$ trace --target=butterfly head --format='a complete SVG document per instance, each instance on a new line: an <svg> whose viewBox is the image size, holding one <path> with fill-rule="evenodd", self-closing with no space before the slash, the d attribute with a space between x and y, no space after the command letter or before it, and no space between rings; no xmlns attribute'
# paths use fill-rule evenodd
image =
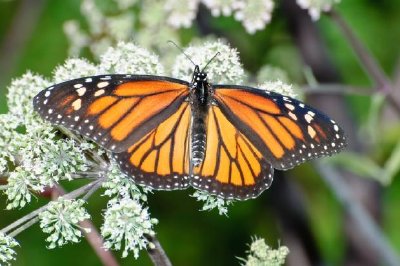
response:
<svg viewBox="0 0 400 266"><path fill-rule="evenodd" d="M207 73L200 69L198 65L197 66L196 64L195 69L193 74L192 83L194 86L195 87L199 85L200 84L207 83Z"/></svg>

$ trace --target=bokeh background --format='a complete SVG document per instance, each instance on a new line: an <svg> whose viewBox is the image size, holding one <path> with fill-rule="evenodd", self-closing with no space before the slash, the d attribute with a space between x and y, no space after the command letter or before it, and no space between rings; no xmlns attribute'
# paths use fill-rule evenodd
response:
<svg viewBox="0 0 400 266"><path fill-rule="evenodd" d="M307 163L289 171L276 173L272 187L256 199L236 203L229 207L228 217L219 215L217 211L200 212L201 203L190 197L188 191L156 192L149 196L150 213L160 221L155 229L164 248L174 265L239 265L238 257L245 257L252 236L264 237L270 246L286 245L291 250L286 265L386 265L378 247L382 238L388 246L389 255L400 251L400 182L399 178L400 112L393 103L400 101L400 6L398 0L344 0L334 7L334 14L322 14L320 20L313 22L306 10L301 9L294 0L276 0L271 23L264 29L250 35L232 16L213 17L208 9L201 4L191 27L182 29L170 28L171 34L156 34L150 41L158 52L177 54L176 48L166 45L168 38L174 39L184 47L191 42L209 38L222 38L238 49L244 67L249 74L255 76L259 70L267 65L283 71L289 82L305 95L306 101L322 110L343 125L349 140L347 152L328 161L319 161L318 165ZM82 24L82 31L89 31L85 12L81 11L81 0L60 1L54 0L1 0L0 8L0 112L6 112L6 90L12 79L30 71L50 77L55 67L71 56L71 43L64 31L66 21L74 20ZM84 238L81 243L51 250L46 249L45 236L36 225L16 237L21 246L17 248L18 256L13 265L102 265ZM367 72L339 24L342 18L387 77L382 83ZM46 198L39 196L29 206L20 210L4 211L7 199L0 195L0 229L47 202ZM374 235L376 242L367 237L351 213L354 204L362 207L368 216L360 219L375 222L381 230ZM89 200L88 208L96 225L101 226L101 212L107 200L98 193ZM136 262L132 257L120 259L121 253L115 252L122 265L152 265L145 251ZM112 16L118 10L112 0L97 2L100 9ZM123 37L135 41L135 34L148 30L138 23ZM78 51L80 56L96 61L96 56L87 46ZM137 18L144 12L139 4L123 12L131 12ZM327 165L334 168L333 179L327 178L328 170ZM78 180L73 184L63 184L67 189L80 185ZM343 194L352 196L343 205ZM385 86L392 89L384 99Z"/></svg>

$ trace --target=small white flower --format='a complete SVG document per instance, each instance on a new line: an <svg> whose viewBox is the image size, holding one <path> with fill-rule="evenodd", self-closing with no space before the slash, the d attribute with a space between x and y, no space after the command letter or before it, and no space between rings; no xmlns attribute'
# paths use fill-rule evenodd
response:
<svg viewBox="0 0 400 266"><path fill-rule="evenodd" d="M320 17L321 12L329 12L334 4L338 4L341 0L297 0L297 4L302 8L304 9L308 9L309 14L314 21L318 20Z"/></svg>
<svg viewBox="0 0 400 266"><path fill-rule="evenodd" d="M257 78L258 83L263 83L269 81L275 81L279 80L283 82L288 83L289 81L288 73L284 70L278 67L273 66L269 65L265 65L258 71L257 75L256 80Z"/></svg>
<svg viewBox="0 0 400 266"><path fill-rule="evenodd" d="M230 16L240 3L240 0L202 0L203 3L210 9L213 16L220 16L221 14L225 16Z"/></svg>
<svg viewBox="0 0 400 266"><path fill-rule="evenodd" d="M18 243L15 239L0 232L0 265L10 265L10 261L15 260L16 252L12 249L20 245Z"/></svg>
<svg viewBox="0 0 400 266"><path fill-rule="evenodd" d="M59 83L87 76L92 76L100 74L98 67L88 61L89 60L83 59L73 58L65 61L63 65L57 67L54 73L54 78L53 76L54 83Z"/></svg>
<svg viewBox="0 0 400 266"><path fill-rule="evenodd" d="M260 238L253 238L250 248L249 254L246 259L240 259L245 263L242 265L251 266L277 266L284 265L286 257L289 253L289 249L285 246L281 246L277 249L273 249L266 244L264 239Z"/></svg>
<svg viewBox="0 0 400 266"><path fill-rule="evenodd" d="M64 32L68 40L70 45L69 50L69 54L70 56L77 57L80 53L84 47L88 46L90 41L90 37L81 29L79 22L74 20L72 20L64 22L63 27Z"/></svg>
<svg viewBox="0 0 400 266"><path fill-rule="evenodd" d="M168 14L167 23L175 28L189 28L192 24L197 12L199 0L189 0L185 1L181 0L166 0L164 6L165 10Z"/></svg>
<svg viewBox="0 0 400 266"><path fill-rule="evenodd" d="M271 0L241 0L238 4L238 9L235 13L235 18L239 21L241 21L247 32L253 35L256 31L264 29L266 25L271 21L272 13L274 6L274 2Z"/></svg>
<svg viewBox="0 0 400 266"><path fill-rule="evenodd" d="M18 121L19 119L13 115L9 114L0 114L0 128L3 130L0 130L0 157L2 161L1 165L2 165L0 173L4 173L6 169L7 163L8 161L15 162L16 158L19 148L17 138L21 134L16 131L16 129L19 123Z"/></svg>
<svg viewBox="0 0 400 266"><path fill-rule="evenodd" d="M39 181L32 173L25 170L21 167L17 167L13 172L11 172L7 180L7 187L5 191L8 201L7 208L8 210L16 208L21 208L31 201L32 197L31 191L43 191L44 187L39 182Z"/></svg>
<svg viewBox="0 0 400 266"><path fill-rule="evenodd" d="M21 123L26 123L34 115L32 99L39 92L50 85L50 82L39 75L35 75L30 72L28 72L21 77L12 81L11 85L8 88L7 100L8 104L9 112L11 114Z"/></svg>
<svg viewBox="0 0 400 266"><path fill-rule="evenodd" d="M125 41L126 41L132 37L132 35L134 24L134 17L132 13L123 13L117 16L109 17L105 18L105 23L107 28L107 32L109 32L111 38L116 40Z"/></svg>
<svg viewBox="0 0 400 266"><path fill-rule="evenodd" d="M285 95L283 96L288 96L292 98L298 98L298 96L294 91L292 88L292 85L281 82L283 81L278 80L276 81L264 82L264 83L258 86L258 88L265 90L274 92L280 94Z"/></svg>
<svg viewBox="0 0 400 266"><path fill-rule="evenodd" d="M133 257L138 258L140 250L146 248L149 244L149 242L145 235L154 235L153 226L158 221L150 218L147 208L143 208L138 201L127 198L123 198L118 200L115 199L110 201L104 215L104 223L101 229L101 233L105 240L104 247L107 249L123 250L122 257L128 257L129 252L133 252Z"/></svg>
<svg viewBox="0 0 400 266"><path fill-rule="evenodd" d="M111 161L108 171L106 174L107 179L102 185L105 189L104 195L111 197L124 198L128 198L133 199L137 201L146 201L147 199L146 195L140 190L138 185L135 184L132 178L121 172L121 171L117 164L113 161ZM149 191L146 187L142 187L145 193Z"/></svg>
<svg viewBox="0 0 400 266"><path fill-rule="evenodd" d="M159 60L157 55L154 54L143 48L137 46L131 43L120 42L115 48L110 47L101 57L101 62L98 68L104 73L131 74L137 75L142 74L161 75L165 72Z"/></svg>
<svg viewBox="0 0 400 266"><path fill-rule="evenodd" d="M203 211L207 211L217 208L220 215L227 215L228 211L228 206L232 204L234 202L231 200L225 200L219 197L211 195L207 192L198 190L196 190L191 196L196 198L198 201L202 201L205 203L204 204L201 210Z"/></svg>
<svg viewBox="0 0 400 266"><path fill-rule="evenodd" d="M82 229L89 234L90 229L79 226L79 222L83 221L90 218L90 216L83 206L86 202L82 200L70 200L59 198L58 201L49 202L47 209L39 214L40 222L40 226L44 233L50 234L45 240L50 243L48 248L50 249L67 244L69 242L78 243L82 235Z"/></svg>
<svg viewBox="0 0 400 266"><path fill-rule="evenodd" d="M208 42L201 45L187 47L184 52L188 55L195 64L199 65L200 69L204 68L208 62L209 63L205 71L207 72L209 81L215 84L241 84L245 76L244 71L240 62L238 51L223 42L223 41L219 40L214 42ZM185 80L190 81L194 70L194 65L188 60L184 54L180 54L176 59L172 69L172 76Z"/></svg>

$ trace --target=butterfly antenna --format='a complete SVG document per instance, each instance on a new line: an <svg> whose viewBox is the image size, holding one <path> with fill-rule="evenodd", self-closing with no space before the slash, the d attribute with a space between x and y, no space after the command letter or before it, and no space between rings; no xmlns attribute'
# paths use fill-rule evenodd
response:
<svg viewBox="0 0 400 266"><path fill-rule="evenodd" d="M221 54L219 53L221 52L217 52L208 62L204 67L201 72L204 72L207 67L214 59L216 57Z"/></svg>
<svg viewBox="0 0 400 266"><path fill-rule="evenodd" d="M185 53L183 49L174 42L171 40L169 40L168 43L170 43L174 45L178 50L180 50L183 55L184 55L196 68L197 64L195 64L191 58Z"/></svg>

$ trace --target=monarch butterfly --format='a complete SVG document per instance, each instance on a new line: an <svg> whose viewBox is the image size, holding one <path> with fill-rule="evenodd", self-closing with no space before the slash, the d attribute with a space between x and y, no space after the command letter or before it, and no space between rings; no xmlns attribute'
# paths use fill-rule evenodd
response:
<svg viewBox="0 0 400 266"><path fill-rule="evenodd" d="M65 127L92 140L101 146L110 151L123 172L131 176L136 183L143 184L155 189L165 190L182 189L190 186L227 199L238 199L243 200L255 197L271 185L274 169L289 169L309 159L332 154L341 150L345 145L345 138L342 130L337 123L315 109L295 99L272 92L245 86L231 85L212 85L207 80L207 74L196 65L191 83L163 76L141 75L103 75L80 78L54 85L40 92L34 99L34 107L43 119Z"/></svg>

